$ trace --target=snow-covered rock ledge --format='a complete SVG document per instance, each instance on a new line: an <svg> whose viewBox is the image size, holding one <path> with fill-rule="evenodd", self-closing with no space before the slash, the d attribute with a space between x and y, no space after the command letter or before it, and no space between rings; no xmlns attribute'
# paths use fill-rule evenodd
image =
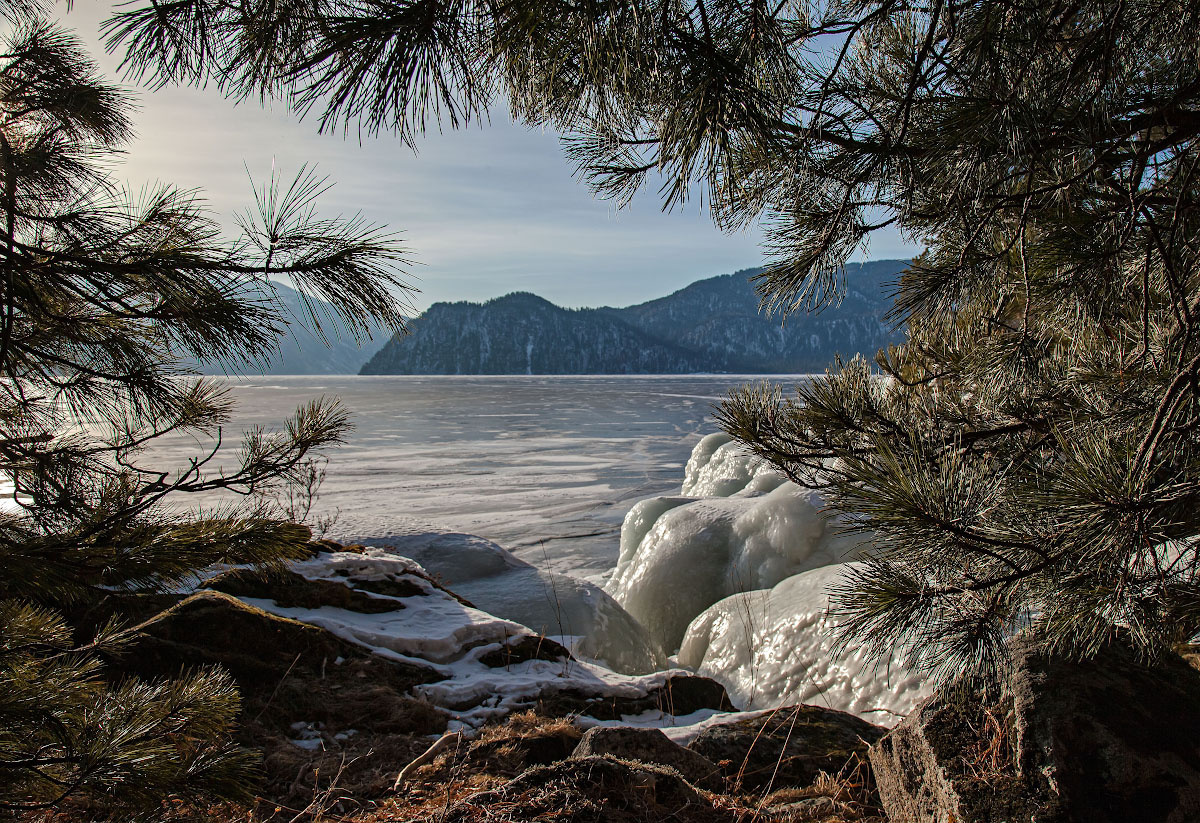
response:
<svg viewBox="0 0 1200 823"><path fill-rule="evenodd" d="M548 638L520 623L494 616L441 585L415 561L383 548L321 553L312 559L292 564L287 572L263 577L242 570L222 574L204 584L236 597L255 609L317 627L388 660L431 670L430 681L413 686L411 694L450 715L452 728L476 728L514 712L540 704L566 707L566 713L595 714L594 720L620 720L622 709L640 721L670 726L705 720L730 706L722 688L706 680L707 687L687 671L668 669L641 675L620 674L601 663L574 655L560 641L572 638ZM673 707L673 694L688 687L689 696Z"/></svg>
<svg viewBox="0 0 1200 823"><path fill-rule="evenodd" d="M576 578L540 569L520 559L496 543L477 536L418 525L400 526L390 533L355 537L346 541L380 549L410 559L462 597L489 614L521 624L536 633L561 638L578 656L597 661L616 671L628 674L646 674L666 668L667 661L661 645L653 640L647 630L599 586Z"/></svg>

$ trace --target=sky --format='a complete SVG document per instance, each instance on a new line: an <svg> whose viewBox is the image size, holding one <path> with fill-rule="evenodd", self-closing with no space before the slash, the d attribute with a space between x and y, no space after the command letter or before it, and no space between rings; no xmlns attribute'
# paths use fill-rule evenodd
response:
<svg viewBox="0 0 1200 823"><path fill-rule="evenodd" d="M758 229L731 234L720 233L695 201L665 214L654 191L645 192L623 209L593 197L587 186L575 179L554 132L529 129L512 122L502 110L493 114L491 124L426 135L414 152L390 134L374 138L318 133L315 119L301 122L281 105L263 107L256 101L234 105L214 90L172 86L156 91L135 88L137 137L113 175L135 188L158 181L201 191L212 209L225 219L251 204L252 180L259 185L276 169L285 179L294 176L306 162L335 185L317 203L324 216L360 214L399 233L413 264L408 279L421 291L408 300L420 312L436 301L486 300L515 291L531 291L561 306L629 305L665 295L697 280L758 265L763 260ZM118 79L116 57L103 54L96 30L111 7L98 2L60 6L60 21L79 32L111 81ZM893 233L879 233L862 259L910 257L915 250Z"/></svg>

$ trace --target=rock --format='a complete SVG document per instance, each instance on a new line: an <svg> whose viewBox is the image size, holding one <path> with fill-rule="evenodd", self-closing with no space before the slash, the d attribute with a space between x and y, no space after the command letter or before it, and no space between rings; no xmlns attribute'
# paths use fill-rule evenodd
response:
<svg viewBox="0 0 1200 823"><path fill-rule="evenodd" d="M623 759L669 767L676 770L693 785L713 791L721 791L724 787L724 781L717 766L705 757L673 742L660 729L625 727L595 727L587 730L572 754L573 758L609 755Z"/></svg>
<svg viewBox="0 0 1200 823"><path fill-rule="evenodd" d="M435 578L481 610L503 619L519 623L537 634L578 638L573 649L578 656L603 661L612 669L627 674L647 674L661 669L667 664L662 649L652 641L646 630L600 587L592 583L534 567L493 542L468 534L419 530L409 532L401 530L391 534L360 538L362 544L411 559Z"/></svg>
<svg viewBox="0 0 1200 823"><path fill-rule="evenodd" d="M580 715L600 720L617 720L651 711L658 711L676 716L684 716L701 710L734 711L733 707L723 686L708 678L687 674L677 674L666 678L662 685L643 696L633 697L615 695L599 696L567 688L541 697L534 708L537 714L548 717Z"/></svg>
<svg viewBox="0 0 1200 823"><path fill-rule="evenodd" d="M868 747L882 736L885 730L844 712L815 706L800 705L782 708L738 722L715 725L704 730L689 744L689 748L721 766L734 786L747 791L809 786L821 771L836 775L856 756L865 757Z"/></svg>
<svg viewBox="0 0 1200 823"><path fill-rule="evenodd" d="M262 570L238 569L222 573L206 580L201 584L203 588L223 592L240 598L249 597L270 599L283 608L317 609L326 606L367 614L385 613L404 609L404 604L398 600L382 597L375 597L350 585L326 580L313 580L287 570ZM408 592L406 596L423 593L417 590Z"/></svg>
<svg viewBox="0 0 1200 823"><path fill-rule="evenodd" d="M559 823L659 823L671 819L693 823L735 823L751 813L750 809L735 809L705 796L672 769L604 756L572 758L555 764L530 769L499 788L470 796L428 819L453 823L520 823L549 820Z"/></svg>
<svg viewBox="0 0 1200 823"><path fill-rule="evenodd" d="M561 661L574 659L570 652L560 644L552 639L537 635L521 635L510 639L499 648L480 657L478 661L491 668L502 668L530 660Z"/></svg>
<svg viewBox="0 0 1200 823"><path fill-rule="evenodd" d="M1152 667L1141 665L1128 647L1114 642L1091 661L1071 661L1048 655L1028 639L1013 641L1013 664L1007 686L1008 702L987 711L978 699L955 703L935 695L870 749L870 757L883 805L893 823L980 823L984 821L1019 820L1023 823L1183 823L1200 819L1200 674L1177 657L1169 656Z"/></svg>
<svg viewBox="0 0 1200 823"><path fill-rule="evenodd" d="M349 795L372 798L390 789L398 768L428 746L427 735L441 733L448 719L440 710L409 695L414 686L441 678L433 670L417 665L388 660L318 627L267 613L220 591L201 591L137 626L138 635L121 656L110 660L105 672L115 678L133 675L149 679L175 676L203 665L220 665L235 677L242 701L236 741L263 751L264 795L290 806L304 807L318 788L318 775L340 774L339 788ZM316 749L299 748L296 738Z"/></svg>
<svg viewBox="0 0 1200 823"><path fill-rule="evenodd" d="M467 763L473 772L513 777L531 766L552 764L568 758L576 748L582 736L581 730L568 718L543 719L529 711L508 717L501 725L486 727L471 744L467 756ZM438 775L444 781L449 775Z"/></svg>

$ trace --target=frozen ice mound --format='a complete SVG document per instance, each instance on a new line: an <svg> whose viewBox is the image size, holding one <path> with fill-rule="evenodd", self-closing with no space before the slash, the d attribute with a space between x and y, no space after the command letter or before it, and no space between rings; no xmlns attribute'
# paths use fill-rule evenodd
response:
<svg viewBox="0 0 1200 823"><path fill-rule="evenodd" d="M880 666L869 663L860 645L839 652L833 640L838 618L828 613L828 589L848 567L837 564L791 576L769 589L735 594L712 605L695 619L687 629L677 662L724 684L735 707L748 710L803 703L847 711L879 725L891 726L932 691L924 678L895 659Z"/></svg>
<svg viewBox="0 0 1200 823"><path fill-rule="evenodd" d="M693 497L725 497L766 493L782 485L786 480L766 462L750 453L729 435L722 431L704 436L695 447L686 465L682 494Z"/></svg>
<svg viewBox="0 0 1200 823"><path fill-rule="evenodd" d="M663 651L642 625L598 585L565 575L539 569L521 560L497 544L474 535L432 530L414 530L370 538L357 538L357 542L386 549L411 559L456 593L487 613L524 625L536 633L563 638L577 656L600 661L615 671L628 674L642 674L663 669L667 663Z"/></svg>
<svg viewBox="0 0 1200 823"><path fill-rule="evenodd" d="M641 501L633 507L623 524L619 560L607 589L625 610L644 625L654 641L669 651L679 647L688 624L711 604L736 593L772 587L791 575L856 557L859 539L838 533L838 522L822 513L821 495L781 479L770 492L729 497L663 497ZM700 454L711 435L696 448Z"/></svg>

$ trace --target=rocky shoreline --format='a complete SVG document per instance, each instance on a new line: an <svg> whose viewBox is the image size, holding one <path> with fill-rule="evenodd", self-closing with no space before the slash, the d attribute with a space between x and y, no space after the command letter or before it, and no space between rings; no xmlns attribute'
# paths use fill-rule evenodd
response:
<svg viewBox="0 0 1200 823"><path fill-rule="evenodd" d="M123 613L150 612L131 646L108 662L111 677L163 678L204 665L220 665L236 679L243 701L237 743L263 752L263 793L253 809L177 809L176 819L407 821L715 821L871 821L955 823L994 821L1189 821L1200 816L1200 673L1178 658L1145 670L1116 644L1091 663L1067 663L1022 646L1008 691L992 703L931 697L891 731L839 710L806 704L737 713L720 683L683 671L601 677L559 642L506 621L467 620L453 655L432 636L402 652L343 636L348 614L372 620L403 613L411 620L433 606L479 616L470 603L402 557L381 558L381 549L315 543L313 559L290 570L220 572L201 582L194 593L128 598ZM497 626L512 633L492 640Z"/></svg>

